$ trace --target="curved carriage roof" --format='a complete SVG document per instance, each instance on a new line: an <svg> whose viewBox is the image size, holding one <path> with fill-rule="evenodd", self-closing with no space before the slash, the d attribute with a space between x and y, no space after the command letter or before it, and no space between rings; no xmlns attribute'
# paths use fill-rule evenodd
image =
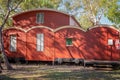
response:
<svg viewBox="0 0 120 80"><path fill-rule="evenodd" d="M81 26L77 20L76 20L74 16L64 12L58 10L46 8L40 8L38 9L29 10L22 12L18 13L12 16L12 18L19 16L26 13L39 11L49 11L53 12L60 13L64 15L72 17L73 20L77 22L75 23L79 24L77 25L81 27Z"/></svg>
<svg viewBox="0 0 120 80"><path fill-rule="evenodd" d="M96 25L92 27L88 28L88 30L92 30L98 28L104 27L113 29L119 32L120 32L118 29L111 25L103 24L98 24L100 25Z"/></svg>
<svg viewBox="0 0 120 80"><path fill-rule="evenodd" d="M48 11L60 13L68 16L73 16L67 13L56 10L52 9L45 8L41 8L39 9L29 10L22 12L16 14L11 17L15 17L25 13L37 11Z"/></svg>

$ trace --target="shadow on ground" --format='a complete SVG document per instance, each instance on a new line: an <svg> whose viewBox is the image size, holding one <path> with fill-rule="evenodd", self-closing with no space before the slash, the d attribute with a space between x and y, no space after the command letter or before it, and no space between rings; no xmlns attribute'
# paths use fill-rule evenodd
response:
<svg viewBox="0 0 120 80"><path fill-rule="evenodd" d="M0 80L16 80L18 79L7 77L9 76L4 75L0 75Z"/></svg>
<svg viewBox="0 0 120 80"><path fill-rule="evenodd" d="M51 80L120 80L120 72L116 72L115 70L115 72L111 71L110 72L106 71L105 72L101 71L88 71L90 70L86 71L88 70L84 71L80 70L81 71L77 71L65 72L52 72L52 73L45 76L42 76L42 78L45 78Z"/></svg>

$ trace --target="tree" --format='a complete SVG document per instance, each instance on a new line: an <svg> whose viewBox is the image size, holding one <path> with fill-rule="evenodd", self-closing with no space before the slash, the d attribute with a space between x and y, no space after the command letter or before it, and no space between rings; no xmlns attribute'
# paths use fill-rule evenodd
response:
<svg viewBox="0 0 120 80"><path fill-rule="evenodd" d="M20 7L20 11L31 10L31 9L35 9L38 8L36 9L43 8L52 8L56 9L58 6L61 0L33 0L35 1L31 0L23 0L25 1L21 3Z"/></svg>
<svg viewBox="0 0 120 80"><path fill-rule="evenodd" d="M6 24L8 19L9 19L10 14L16 10L19 5L23 0L1 0L0 3L1 4L0 7L1 14L0 12L0 17L2 20L1 19L2 22L0 24L0 44L1 50L5 64L8 70L13 69L11 65L9 63L5 53L4 46L4 45L3 41L4 43L3 38L2 34L3 36L2 31L4 29L5 25Z"/></svg>
<svg viewBox="0 0 120 80"><path fill-rule="evenodd" d="M106 15L110 21L114 23L115 25L120 26L120 0L114 0L114 2L112 2L112 6L109 6L108 11L106 14Z"/></svg>
<svg viewBox="0 0 120 80"><path fill-rule="evenodd" d="M79 21L81 25L82 23L83 28L87 28L85 27L87 26L91 26L95 25L100 24L100 19L101 21L102 16L108 12L109 6L113 7L115 5L111 5L115 3L115 0L62 0L62 3L60 4L63 4L65 9L63 10L66 11L71 14L76 16L76 17ZM87 25L86 25L86 21L88 22Z"/></svg>
<svg viewBox="0 0 120 80"><path fill-rule="evenodd" d="M93 26L93 25L86 16L86 14L82 14L80 15L82 16L78 17L78 22L79 20L81 27L82 25L82 28L86 30L90 27Z"/></svg>

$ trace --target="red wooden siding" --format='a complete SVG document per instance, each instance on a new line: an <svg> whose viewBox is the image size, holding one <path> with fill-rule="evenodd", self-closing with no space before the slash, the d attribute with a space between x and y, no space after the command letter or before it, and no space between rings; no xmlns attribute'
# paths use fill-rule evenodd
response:
<svg viewBox="0 0 120 80"><path fill-rule="evenodd" d="M53 34L49 29L41 28L37 28L33 29L27 32L26 34L27 38L26 42L27 46L26 44L27 48L27 50L26 48L27 52L26 55L27 53L26 60L33 60L48 61L52 61L53 60L54 46L53 47L54 43L54 38ZM44 50L42 51L37 51L37 45L36 47L37 43L36 45L37 41L36 43L37 39L36 41L37 34L38 34L41 33L44 35Z"/></svg>
<svg viewBox="0 0 120 80"><path fill-rule="evenodd" d="M85 39L84 41L85 36L84 31L80 30L81 29L71 28L65 28L61 29L55 32L55 57L58 58L84 58L84 53L82 51L85 44ZM66 38L72 38L73 43L72 46L67 46L66 43Z"/></svg>
<svg viewBox="0 0 120 80"><path fill-rule="evenodd" d="M86 49L86 54L85 52L86 59L103 60L116 60L120 59L120 55L119 57L120 53L119 52L120 50L117 50L115 47L115 45L112 46L112 49L110 45L108 45L108 39L113 39L113 40L115 44L115 40L118 39L118 32L117 30L112 28L106 27L102 26L104 27L98 27L91 29L88 31L87 32L87 38L86 42L87 40Z"/></svg>
<svg viewBox="0 0 120 80"><path fill-rule="evenodd" d="M82 30L79 28L74 28L66 26L67 27L62 27L61 29L57 29L53 31L50 29L46 27L47 28L39 27L38 29L38 27L31 29L30 30L26 32L16 29L9 29L4 31L4 39L7 41L4 41L5 45L5 49L8 57L23 57L27 60L44 61L52 61L56 58L75 58L91 60L119 60L120 58L120 50L117 50L115 46L115 40L118 39L118 31L112 28L106 27L98 27L91 29L90 30L86 32ZM40 33L44 34L44 51L37 51L36 44L36 36L39 32ZM11 52L9 49L9 47L10 35L14 35L12 34L17 35L17 52ZM66 38L72 38L73 42L72 46L66 46ZM108 39L113 39L114 43L114 44L112 47L108 45Z"/></svg>
<svg viewBox="0 0 120 80"><path fill-rule="evenodd" d="M4 38L5 52L6 52L8 57L15 57L13 58L20 57L26 57L26 35L23 31L13 28L9 29L8 29L4 31ZM17 43L16 46L17 44L17 48L16 52L11 52L10 49L10 37L11 35L15 35L17 38Z"/></svg>
<svg viewBox="0 0 120 80"><path fill-rule="evenodd" d="M74 20L73 16L71 16L67 14L62 13L57 11L49 10L34 10L32 11L24 12L17 15L13 16L13 25L19 27L26 29L29 29L30 27L37 26L41 26L42 25L47 26L53 29L55 29L62 26L71 25L75 25L79 26L79 23L78 25L77 21ZM43 13L44 15L44 22L45 23L41 24L36 23L36 14L38 13Z"/></svg>
<svg viewBox="0 0 120 80"><path fill-rule="evenodd" d="M7 55L7 57L15 58L19 58L21 57L26 59L24 60L41 61L52 61L56 59L57 58L73 58L91 60L120 60L120 50L116 48L115 43L117 38L119 41L119 31L115 29L112 27L105 25L99 25L86 31L82 30L77 22L74 17L64 13L52 10L45 10L41 9L43 10L34 10L21 13L14 16L13 17L13 25L14 27L7 29L3 31L4 39L5 51ZM43 51L37 51L37 34L43 34L44 36L44 47ZM12 35L16 35L17 39L17 48L16 52L11 52L10 49L10 36ZM37 24L36 21L36 14L41 12L42 13L44 13L44 23L42 24ZM66 40L67 38L71 38L72 40L72 45L68 46L66 44ZM112 46L108 45L108 39L112 39L114 44Z"/></svg>

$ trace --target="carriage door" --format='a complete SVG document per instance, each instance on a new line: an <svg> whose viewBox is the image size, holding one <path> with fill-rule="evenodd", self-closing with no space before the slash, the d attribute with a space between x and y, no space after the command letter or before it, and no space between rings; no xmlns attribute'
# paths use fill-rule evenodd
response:
<svg viewBox="0 0 120 80"><path fill-rule="evenodd" d="M113 40L114 39L110 38L108 40L108 49L110 57L110 60L114 59L112 58L113 56Z"/></svg>

